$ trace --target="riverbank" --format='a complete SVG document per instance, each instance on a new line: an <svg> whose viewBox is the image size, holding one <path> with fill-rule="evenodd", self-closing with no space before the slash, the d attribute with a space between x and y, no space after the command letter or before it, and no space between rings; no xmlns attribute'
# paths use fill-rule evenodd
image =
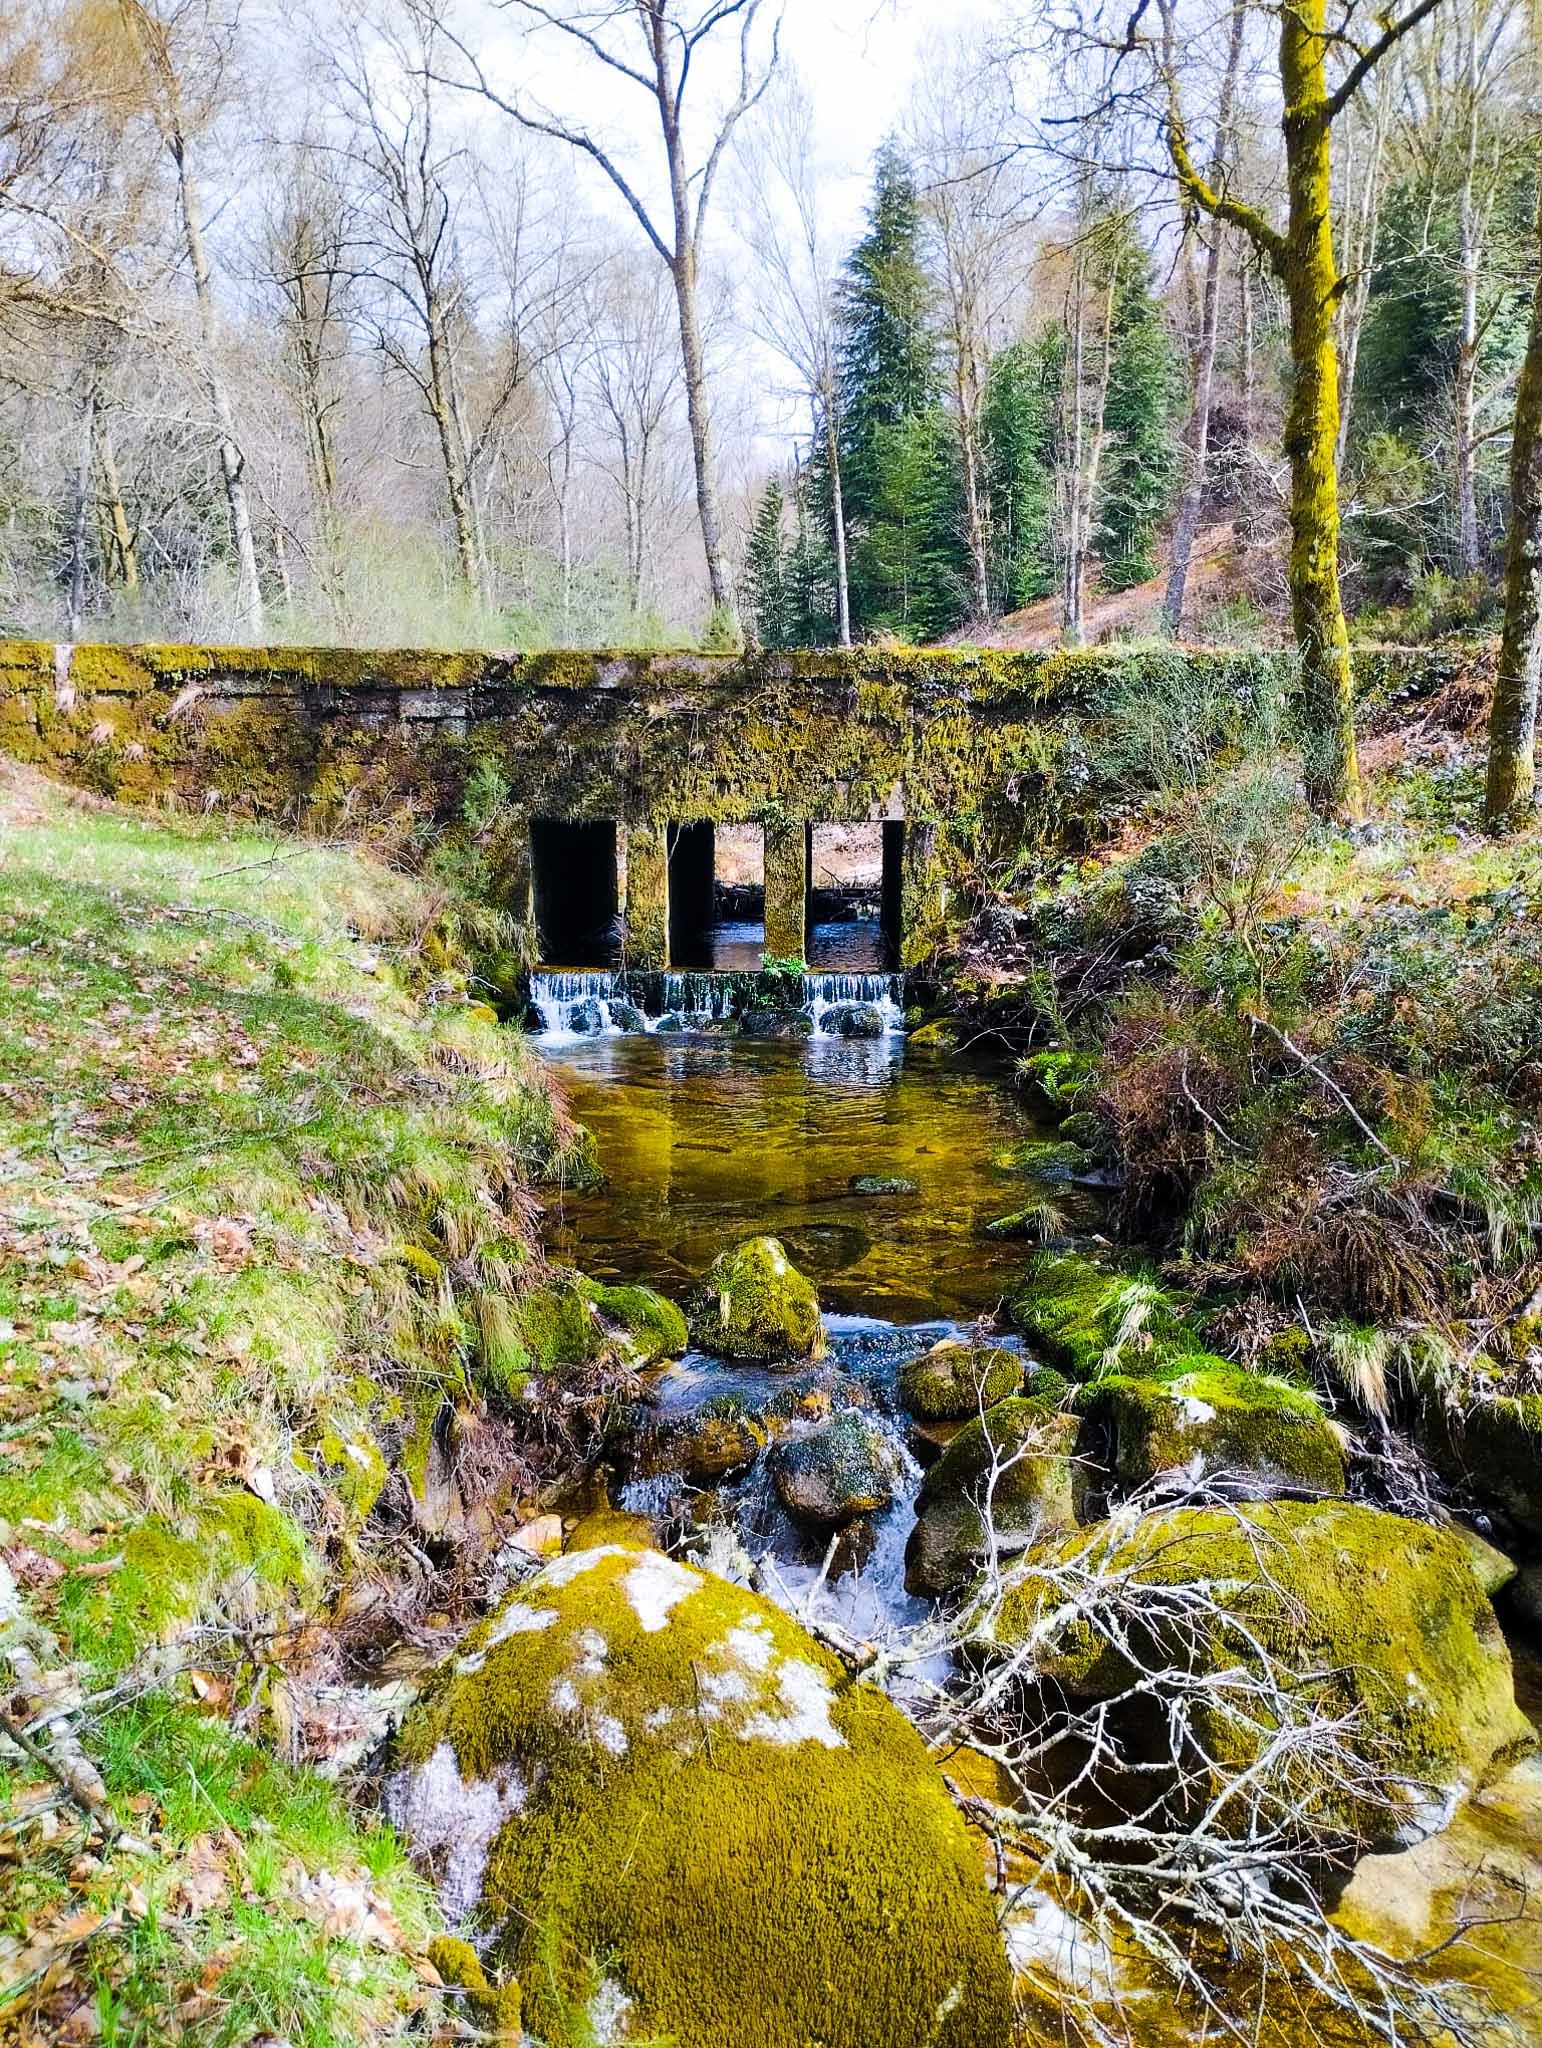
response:
<svg viewBox="0 0 1542 2048"><path fill-rule="evenodd" d="M0 1646L12 1668L7 1716L37 1746L0 1772L0 1916L7 2039L44 2042L287 2039L307 2047L395 2039L432 1993L421 1955L438 1911L392 1835L335 1773L379 1739L393 1703L386 1670L372 1691L356 1681L373 1643L454 1631L465 1601L456 1575L565 1468L583 1399L548 1430L501 1422L496 1383L519 1311L549 1278L536 1227L539 1190L592 1172L588 1150L518 1041L466 1000L459 910L443 891L393 873L357 850L134 815L0 764Z"/></svg>

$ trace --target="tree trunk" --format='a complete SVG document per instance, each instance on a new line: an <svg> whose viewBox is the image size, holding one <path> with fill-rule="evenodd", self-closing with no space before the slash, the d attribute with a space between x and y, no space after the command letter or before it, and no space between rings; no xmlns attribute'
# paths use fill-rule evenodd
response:
<svg viewBox="0 0 1542 2048"><path fill-rule="evenodd" d="M1335 458L1342 473L1346 455L1357 367L1359 344L1367 312L1379 234L1381 181L1391 96L1390 87L1378 93L1368 160L1362 189L1358 220L1354 222L1351 258L1353 278L1340 309L1340 417Z"/></svg>
<svg viewBox="0 0 1542 2048"><path fill-rule="evenodd" d="M99 451L107 506L119 578L125 591L138 592L139 580L136 545L122 496L121 484L110 432L104 429L99 437Z"/></svg>
<svg viewBox="0 0 1542 2048"><path fill-rule="evenodd" d="M93 379L81 410L80 437L73 490L66 638L73 643L80 639L85 610L87 556L97 416L100 402L98 387Z"/></svg>
<svg viewBox="0 0 1542 2048"><path fill-rule="evenodd" d="M1083 415L1082 410L1085 340L1085 252L1079 247L1073 284L1074 306L1072 322L1070 392L1071 409L1067 554L1064 580L1062 632L1069 646L1081 646L1083 638L1082 592L1084 536L1082 504L1083 466Z"/></svg>
<svg viewBox="0 0 1542 2048"><path fill-rule="evenodd" d="M1255 396L1255 319L1251 253L1246 240L1239 242L1239 284L1241 339L1240 390L1243 450L1246 457L1252 454Z"/></svg>
<svg viewBox="0 0 1542 2048"><path fill-rule="evenodd" d="M439 442L453 530L458 579L469 594L478 595L476 552L466 480L459 456L456 424L452 412L441 320L433 296L426 296L425 305L428 312L428 402Z"/></svg>
<svg viewBox="0 0 1542 2048"><path fill-rule="evenodd" d="M698 511L713 607L728 613L733 611L733 594L722 557L721 523L714 478L711 427L706 388L705 362L696 302L695 258L683 230L671 268L676 292L688 419L692 451Z"/></svg>
<svg viewBox="0 0 1542 2048"><path fill-rule="evenodd" d="M1481 569L1476 494L1477 447L1476 426L1476 393L1480 339L1478 297L1482 238L1479 227L1476 182L1480 115L1476 20L1468 21L1465 75L1467 126L1458 213L1458 259L1461 288L1461 310L1455 382L1455 476L1457 519L1457 560L1461 575L1474 577Z"/></svg>
<svg viewBox="0 0 1542 2048"><path fill-rule="evenodd" d="M1490 724L1485 816L1490 829L1501 831L1521 822L1531 809L1535 787L1535 743L1539 682L1542 677L1542 194L1539 190L1536 229L1539 276L1534 295L1528 341L1518 385L1511 459L1511 520L1507 555L1504 626Z"/></svg>
<svg viewBox="0 0 1542 2048"><path fill-rule="evenodd" d="M839 445L839 433L834 402L834 379L829 377L823 403L826 454L830 478L832 533L836 586L836 619L838 643L843 647L851 646L850 599L842 473Z"/></svg>
<svg viewBox="0 0 1542 2048"><path fill-rule="evenodd" d="M1284 442L1291 469L1289 588L1302 676L1304 769L1308 797L1318 813L1359 815L1361 795L1354 729L1352 676L1338 565L1340 518L1336 457L1339 421L1338 363L1334 323L1340 284L1333 253L1330 181L1330 118L1324 61L1328 44L1326 0L1299 0L1280 16L1289 224L1280 260L1289 313L1293 382Z"/></svg>
<svg viewBox="0 0 1542 2048"><path fill-rule="evenodd" d="M185 139L178 124L171 131L170 150L177 168L181 210L200 323L205 377L220 433L219 455L238 569L238 600L243 627L255 645L264 638L265 619L249 505L244 477L244 459L237 439L233 407L218 355L219 333L211 276L203 243L197 192L189 166Z"/></svg>

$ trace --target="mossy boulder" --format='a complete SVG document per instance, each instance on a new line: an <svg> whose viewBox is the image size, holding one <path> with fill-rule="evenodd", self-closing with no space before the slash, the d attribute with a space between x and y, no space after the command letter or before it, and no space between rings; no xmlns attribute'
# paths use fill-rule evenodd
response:
<svg viewBox="0 0 1542 2048"><path fill-rule="evenodd" d="M522 1985L524 2027L554 2048L605 2039L668 2040L678 2048L870 2048L1005 2048L1011 2036L1010 1975L976 1849L915 1729L878 1690L858 1685L785 1614L749 1591L655 1553L608 1545L564 1556L528 1582L443 1665L400 1732L387 1810L440 1883L451 1917L475 1929L488 1982Z"/></svg>
<svg viewBox="0 0 1542 2048"><path fill-rule="evenodd" d="M765 1008L746 1010L739 1021L741 1034L746 1037L764 1040L798 1040L810 1037L814 1028L812 1014L797 1008Z"/></svg>
<svg viewBox="0 0 1542 2048"><path fill-rule="evenodd" d="M1239 1508L1175 1509L1108 1524L1102 1568L1122 1578L1121 1628L1141 1609L1141 1588L1153 1589L1142 1636L1131 1638L1146 1669L1172 1667L1205 1675L1259 1670L1260 1648L1285 1676L1297 1705L1334 1721L1351 1750L1350 1770L1298 1786L1300 1825L1328 1840L1345 1839L1362 1849L1407 1846L1446 1825L1462 1800L1536 1745L1533 1731L1515 1701L1509 1654L1495 1617L1456 1535L1356 1503L1280 1501ZM1035 1667L1081 1700L1113 1701L1126 1694L1137 1674L1125 1650L1084 1618L1064 1621L1065 1587L1045 1572L1087 1552L1088 1531L1032 1551L989 1624L987 1648L1016 1648L1036 1633ZM1213 1705L1192 1701L1197 1748L1211 1761L1194 1789L1202 1799L1253 1766L1268 1732L1255 1707L1238 1714L1238 1691L1222 1686ZM1198 1627L1192 1609L1173 1619L1158 1590L1181 1585L1201 1585L1212 1604ZM1137 1712L1161 1715L1161 1701L1143 1696Z"/></svg>
<svg viewBox="0 0 1542 2048"><path fill-rule="evenodd" d="M820 1029L823 1033L840 1036L845 1039L874 1040L882 1038L885 1032L884 1013L874 1004L842 1004L833 1006L824 1012L820 1020Z"/></svg>
<svg viewBox="0 0 1542 2048"><path fill-rule="evenodd" d="M881 1198L913 1195L919 1192L918 1183L912 1179L896 1175L854 1175L847 1184L851 1193L868 1198Z"/></svg>
<svg viewBox="0 0 1542 2048"><path fill-rule="evenodd" d="M957 1051L961 1036L961 1028L956 1019L944 1017L921 1024L908 1033L907 1043L917 1049L945 1052Z"/></svg>
<svg viewBox="0 0 1542 2048"><path fill-rule="evenodd" d="M837 1526L887 1506L894 1498L904 1467L898 1447L873 1420L852 1409L838 1415L804 1435L786 1439L774 1446L767 1464L779 1499L792 1515L823 1525Z"/></svg>
<svg viewBox="0 0 1542 2048"><path fill-rule="evenodd" d="M504 1340L496 1346L489 1338L487 1313L483 1314L483 1358L504 1389L517 1394L530 1371L551 1372L563 1366L592 1363L607 1353L636 1369L683 1355L689 1344L684 1311L654 1290L640 1285L606 1285L574 1272L560 1272L511 1304Z"/></svg>
<svg viewBox="0 0 1542 2048"><path fill-rule="evenodd" d="M1033 1112L1044 1121L1058 1124L1074 1112L1096 1073L1097 1063L1092 1056L1072 1049L1054 1048L1027 1055L1017 1066L1018 1078Z"/></svg>
<svg viewBox="0 0 1542 2048"><path fill-rule="evenodd" d="M1432 1416L1425 1433L1432 1451L1447 1472L1484 1499L1497 1503L1532 1538L1542 1538L1542 1393L1519 1396L1485 1396Z"/></svg>
<svg viewBox="0 0 1542 2048"><path fill-rule="evenodd" d="M977 1416L982 1406L988 1407L1019 1391L1025 1362L1018 1354L1002 1347L971 1343L957 1338L945 1338L923 1355L905 1363L898 1374L897 1391L900 1402L910 1414L923 1421L959 1420Z"/></svg>
<svg viewBox="0 0 1542 2048"><path fill-rule="evenodd" d="M1046 1362L1083 1381L1114 1370L1141 1371L1203 1350L1197 1334L1184 1323L1178 1302L1148 1274L1109 1272L1078 1253L1045 1252L1032 1256L1023 1281L1010 1300L1011 1315Z"/></svg>
<svg viewBox="0 0 1542 2048"><path fill-rule="evenodd" d="M792 1263L778 1239L762 1235L745 1241L718 1255L689 1304L691 1334L701 1349L726 1358L777 1365L822 1359L826 1346L817 1297L811 1283Z"/></svg>
<svg viewBox="0 0 1542 2048"><path fill-rule="evenodd" d="M612 998L609 1004L610 1019L613 1026L624 1032L634 1034L647 1032L647 1021L645 1015L639 1008L624 999Z"/></svg>
<svg viewBox="0 0 1542 2048"><path fill-rule="evenodd" d="M998 1555L1015 1555L1053 1532L1075 1525L1082 1481L1074 1456L1078 1420L1037 1401L1009 1398L965 1426L926 1473L917 1500L917 1520L905 1550L905 1585L913 1594L941 1596L960 1590L974 1576L987 1556L987 1534L982 1511L988 1498ZM993 1489L990 1480L992 1465L1000 1467Z"/></svg>
<svg viewBox="0 0 1542 2048"><path fill-rule="evenodd" d="M1215 1358L1155 1379L1112 1374L1083 1389L1076 1403L1087 1424L1079 1449L1090 1461L1106 1468L1113 1493L1124 1494L1166 1477L1182 1488L1203 1483L1236 1499L1259 1500L1293 1492L1339 1497L1346 1490L1345 1458L1337 1433L1312 1395L1276 1379L1246 1372Z"/></svg>
<svg viewBox="0 0 1542 2048"><path fill-rule="evenodd" d="M753 1466L768 1441L769 1430L736 1399L714 1399L687 1411L653 1415L643 1411L624 1457L633 1473L647 1478L675 1473L692 1485L709 1486L742 1473Z"/></svg>

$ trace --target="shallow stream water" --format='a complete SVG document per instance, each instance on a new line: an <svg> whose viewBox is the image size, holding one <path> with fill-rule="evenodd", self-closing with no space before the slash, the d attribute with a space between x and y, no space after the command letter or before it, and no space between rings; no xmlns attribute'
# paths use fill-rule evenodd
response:
<svg viewBox="0 0 1542 2048"><path fill-rule="evenodd" d="M724 1246L763 1231L776 1235L819 1288L830 1351L820 1374L837 1407L859 1405L899 1448L905 1475L892 1505L844 1537L821 1595L821 1612L865 1639L924 1618L928 1606L904 1592L903 1557L927 1445L919 1441L893 1399L898 1366L947 1333L997 1314L1022 1268L1023 1246L984 1238L979 1225L1016 1205L1012 1175L993 1156L1036 1134L1006 1076L907 1054L903 1038L850 1042L819 1035L802 1044L612 1033L546 1048L572 1112L595 1133L608 1180L600 1192L564 1197L547 1216L551 1252L599 1278L639 1280L680 1298ZM1542 1765L1531 1759L1467 1805L1449 1830L1407 1853L1366 1859L1342 1907L1356 1930L1405 1955L1442 1942L1465 1915L1488 1921L1429 1967L1483 1989L1509 2024L1477 2038L1542 2044ZM1106 1981L1139 2048L1176 2048L1202 2038L1137 1961L1092 1951L1052 1892L1030 1888L1017 1899L1004 1928L1029 2008L1028 2042L1063 2039L1060 1987ZM819 1581L827 1539L803 1531L778 1505L762 1463L743 1477L696 1494L665 1466L622 1478L614 1502L678 1530L694 1516L775 1565L767 1591L793 1605ZM723 1393L763 1400L787 1378L693 1354L654 1377L650 1406L665 1425ZM1296 2007L1259 2025L1260 2042L1329 2041L1359 2048L1376 2038L1334 2011ZM1537 1661L1518 1645L1517 1689L1535 1721L1542 1706ZM912 1180L914 1193L864 1197L850 1186L861 1175Z"/></svg>

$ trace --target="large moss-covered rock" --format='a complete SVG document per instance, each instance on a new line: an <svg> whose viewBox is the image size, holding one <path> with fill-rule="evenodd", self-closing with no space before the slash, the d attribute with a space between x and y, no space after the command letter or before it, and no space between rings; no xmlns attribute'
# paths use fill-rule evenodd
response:
<svg viewBox="0 0 1542 2048"><path fill-rule="evenodd" d="M1428 1434L1431 1446L1448 1472L1483 1498L1499 1504L1529 1535L1542 1539L1542 1393L1523 1396L1490 1396L1472 1400L1433 1418Z"/></svg>
<svg viewBox="0 0 1542 2048"><path fill-rule="evenodd" d="M858 1411L849 1409L805 1434L781 1441L771 1452L768 1463L775 1490L784 1507L802 1519L826 1525L839 1525L887 1506L893 1499L904 1467L898 1447L875 1422Z"/></svg>
<svg viewBox="0 0 1542 2048"><path fill-rule="evenodd" d="M532 1372L550 1372L563 1366L592 1363L607 1353L637 1369L683 1355L689 1342L683 1310L653 1289L639 1285L605 1285L576 1272L558 1271L548 1281L515 1300L487 1295L480 1306L483 1373L498 1391L517 1396Z"/></svg>
<svg viewBox="0 0 1542 2048"><path fill-rule="evenodd" d="M1109 1273L1081 1254L1045 1252L1031 1258L1023 1281L1009 1303L1013 1317L1046 1361L1085 1381L1106 1372L1150 1370L1154 1364L1202 1351L1198 1337L1182 1318L1178 1302L1147 1274Z"/></svg>
<svg viewBox="0 0 1542 2048"><path fill-rule="evenodd" d="M522 1986L522 2024L552 2048L602 2040L670 2041L678 2048L826 2048L1005 2048L1011 2033L1009 1973L976 1851L916 1731L878 1691L848 1682L838 1664L786 1615L748 1591L654 1553L607 1546L561 1557L522 1587L441 1669L402 1730L387 1809L439 1880L451 1914L481 1929L488 1977Z"/></svg>
<svg viewBox="0 0 1542 2048"><path fill-rule="evenodd" d="M1112 1374L1082 1390L1077 1404L1088 1425L1080 1449L1107 1469L1112 1492L1124 1494L1163 1478L1183 1487L1203 1483L1234 1498L1256 1500L1296 1491L1337 1496L1345 1492L1345 1458L1336 1432L1313 1396L1280 1380L1246 1372L1215 1359L1155 1380Z"/></svg>
<svg viewBox="0 0 1542 2048"><path fill-rule="evenodd" d="M690 1304L691 1333L699 1347L721 1356L772 1365L823 1358L825 1342L817 1298L809 1280L794 1266L777 1238L761 1235L718 1255Z"/></svg>
<svg viewBox="0 0 1542 2048"><path fill-rule="evenodd" d="M745 1010L739 1022L742 1035L751 1038L767 1040L802 1040L812 1035L814 1027L811 1013L795 1008L765 1008Z"/></svg>
<svg viewBox="0 0 1542 2048"><path fill-rule="evenodd" d="M1464 1798L1534 1745L1533 1731L1515 1702L1509 1651L1460 1541L1452 1534L1357 1503L1280 1501L1244 1508L1176 1509L1109 1524L1100 1569L1123 1582L1119 1626L1127 1629L1142 1610L1141 1589L1202 1585L1212 1605L1198 1627L1192 1607L1177 1621L1153 1598L1144 1634L1130 1637L1147 1669L1170 1667L1206 1674L1258 1668L1260 1645L1286 1677L1298 1708L1320 1710L1349 1746L1357 1768L1299 1785L1300 1824L1328 1838L1347 1836L1365 1848L1404 1845L1443 1827ZM1125 1650L1085 1619L1069 1619L1064 1581L1045 1574L1076 1556L1086 1563L1090 1531L1040 1547L1022 1561L1014 1587L987 1623L988 1648L1017 1648L1036 1634L1035 1667L1081 1699L1111 1701L1126 1693L1137 1673ZM1197 1701L1195 1732L1213 1768L1197 1784L1200 1797L1250 1768L1262 1745L1256 1702L1239 1715L1237 1689L1222 1687L1212 1707ZM1137 1703L1147 1718L1161 1713L1160 1695Z"/></svg>
<svg viewBox="0 0 1542 2048"><path fill-rule="evenodd" d="M965 1420L1019 1390L1025 1362L1019 1355L1000 1346L973 1344L958 1338L945 1338L924 1355L904 1363L896 1381L899 1400L909 1413L922 1421Z"/></svg>
<svg viewBox="0 0 1542 2048"><path fill-rule="evenodd" d="M1055 1411L1040 1400L1011 1399L998 1403L961 1430L926 1474L917 1501L917 1520L906 1547L906 1586L912 1593L939 1596L958 1590L977 1573L987 1554L987 1534L982 1511L988 1497L998 1555L1012 1555L1075 1521L1081 1478L1073 1456L1078 1419ZM993 1489L989 1481L993 1465L999 1468Z"/></svg>

